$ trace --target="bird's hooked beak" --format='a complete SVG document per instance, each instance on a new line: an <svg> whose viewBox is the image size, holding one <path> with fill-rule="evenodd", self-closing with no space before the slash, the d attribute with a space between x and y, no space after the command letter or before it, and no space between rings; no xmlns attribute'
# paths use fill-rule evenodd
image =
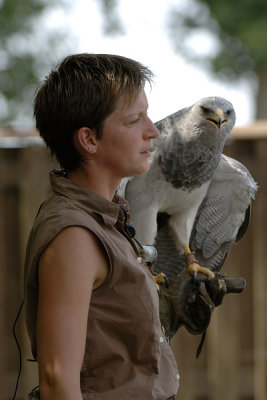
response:
<svg viewBox="0 0 267 400"><path fill-rule="evenodd" d="M223 110L221 108L217 108L213 116L209 117L206 118L206 120L216 125L217 128L220 129L223 123L227 122L227 119L225 119Z"/></svg>

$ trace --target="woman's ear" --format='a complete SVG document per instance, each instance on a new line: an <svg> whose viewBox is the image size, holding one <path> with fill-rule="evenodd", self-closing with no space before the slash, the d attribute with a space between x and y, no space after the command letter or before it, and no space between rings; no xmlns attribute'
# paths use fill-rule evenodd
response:
<svg viewBox="0 0 267 400"><path fill-rule="evenodd" d="M77 148L82 154L93 155L96 153L97 147L97 143L96 134L95 130L93 130L87 127L82 127L77 130L74 138L74 142Z"/></svg>

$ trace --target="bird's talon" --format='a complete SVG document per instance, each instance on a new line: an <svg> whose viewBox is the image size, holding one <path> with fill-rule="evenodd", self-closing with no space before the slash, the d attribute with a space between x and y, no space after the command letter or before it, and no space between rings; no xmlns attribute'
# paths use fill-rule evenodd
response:
<svg viewBox="0 0 267 400"><path fill-rule="evenodd" d="M193 279L195 280L197 276L198 271L199 272L205 275L210 279L215 277L215 274L210 270L208 268L202 267L199 265L195 257L195 253L190 250L189 246L184 246L185 256L185 260L187 268L187 271L192 274Z"/></svg>
<svg viewBox="0 0 267 400"><path fill-rule="evenodd" d="M194 270L193 268L192 275L193 280L196 280L197 276L197 272L195 268Z"/></svg>
<svg viewBox="0 0 267 400"><path fill-rule="evenodd" d="M197 274L200 273L201 273L207 277L208 279L209 280L214 278L215 276L216 275L212 271L207 268L199 266L199 264L195 262L191 263L192 264L187 265L187 269L189 273L191 273L194 280L197 278Z"/></svg>
<svg viewBox="0 0 267 400"><path fill-rule="evenodd" d="M169 280L166 274L164 277L164 282L165 280L164 284L165 282L165 286L168 290L169 286Z"/></svg>
<svg viewBox="0 0 267 400"><path fill-rule="evenodd" d="M160 289L159 284L162 283L164 283L166 288L170 287L169 286L169 281L167 277L164 273L160 273L156 275L155 274L153 278L154 278L158 292Z"/></svg>
<svg viewBox="0 0 267 400"><path fill-rule="evenodd" d="M164 273L160 273L154 276L155 283L156 282L157 283L165 283L165 275Z"/></svg>

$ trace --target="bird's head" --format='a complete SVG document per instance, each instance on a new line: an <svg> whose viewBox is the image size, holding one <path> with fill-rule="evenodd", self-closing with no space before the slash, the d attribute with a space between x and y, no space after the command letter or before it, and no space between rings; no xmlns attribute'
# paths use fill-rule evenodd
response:
<svg viewBox="0 0 267 400"><path fill-rule="evenodd" d="M213 144L222 146L225 142L235 124L235 111L232 104L227 100L221 97L207 97L200 100L191 106L182 109L172 114L157 122L156 126L160 132L160 136L154 141L154 146L156 147L161 143L166 152L167 145L171 148L174 148L178 147L173 143L177 141L183 144L195 142L199 144L202 143L206 146L207 142L211 147Z"/></svg>
<svg viewBox="0 0 267 400"><path fill-rule="evenodd" d="M199 118L199 122L201 126L208 129L211 128L216 128L215 132L220 131L227 136L231 131L234 126L236 117L234 109L232 104L227 100L221 97L207 97L202 99L193 106L194 114L197 112ZM214 129L211 130L214 131Z"/></svg>

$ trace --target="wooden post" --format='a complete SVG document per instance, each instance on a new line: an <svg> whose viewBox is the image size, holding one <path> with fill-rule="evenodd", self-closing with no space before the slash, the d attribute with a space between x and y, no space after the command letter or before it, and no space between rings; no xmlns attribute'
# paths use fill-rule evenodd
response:
<svg viewBox="0 0 267 400"><path fill-rule="evenodd" d="M20 262L21 274L23 278L24 260L26 247L28 236L36 214L40 205L46 198L50 189L48 173L50 168L50 156L45 148L41 147L20 149L20 158L21 172L18 184L20 196L19 211L18 209L19 219L20 251L21 257ZM24 399L25 393L29 393L38 383L38 372L37 363L26 361L32 358L29 339L26 330L24 314L20 322L19 328L23 352L23 373L19 389L19 393ZM23 281L21 285L23 289Z"/></svg>
<svg viewBox="0 0 267 400"><path fill-rule="evenodd" d="M267 364L266 335L267 331L266 328L267 324L266 309L266 300L267 282L265 249L266 244L266 228L262 221L266 220L266 197L267 193L266 178L266 164L267 140L260 140L257 144L257 174L259 177L259 183L260 187L253 211L252 228L253 232L252 239L253 259L252 263L253 279L253 350L254 372L254 400L265 400L267 397L266 385L267 377L266 362Z"/></svg>
<svg viewBox="0 0 267 400"><path fill-rule="evenodd" d="M176 358L180 375L180 385L178 393L176 397L177 400L194 400L198 398L205 398L207 391L207 374L205 366L206 358L205 346L199 358L196 360L196 352L201 339L201 335L192 335L183 327L181 327L172 340L171 347Z"/></svg>
<svg viewBox="0 0 267 400"><path fill-rule="evenodd" d="M7 351L7 346L5 345L6 337L5 322L6 324L6 302L8 289L7 284L7 276L6 272L7 258L7 251L5 240L5 221L4 216L5 212L4 207L5 200L4 196L5 176L5 162L4 155L2 150L0 150L0 169L1 173L0 188L0 247L0 310L1 308L0 317L0 343L2 343L1 349L0 364L0 393L4 393L5 387L5 382Z"/></svg>

